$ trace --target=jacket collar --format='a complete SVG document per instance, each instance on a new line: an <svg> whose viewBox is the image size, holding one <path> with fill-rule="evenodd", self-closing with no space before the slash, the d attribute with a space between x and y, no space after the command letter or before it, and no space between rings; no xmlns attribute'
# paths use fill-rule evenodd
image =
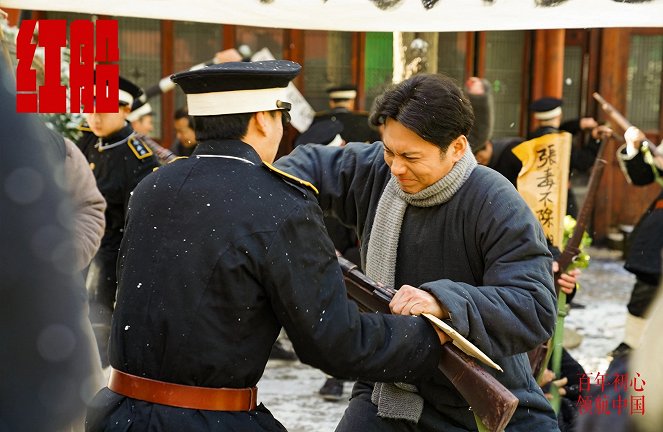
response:
<svg viewBox="0 0 663 432"><path fill-rule="evenodd" d="M219 155L236 157L245 159L257 165L261 165L262 161L255 149L248 144L239 140L208 140L204 141L200 141L191 156L192 157L208 155Z"/></svg>
<svg viewBox="0 0 663 432"><path fill-rule="evenodd" d="M131 135L135 133L129 123L125 123L125 126L121 129L113 134L107 137L99 137L95 146L99 152L111 149L122 145L126 143Z"/></svg>

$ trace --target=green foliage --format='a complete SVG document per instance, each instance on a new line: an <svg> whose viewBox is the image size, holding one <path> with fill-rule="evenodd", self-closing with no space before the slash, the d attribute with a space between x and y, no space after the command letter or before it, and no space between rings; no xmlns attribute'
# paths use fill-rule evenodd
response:
<svg viewBox="0 0 663 432"><path fill-rule="evenodd" d="M585 250L592 244L592 239L586 231L584 231L579 248L580 252L574 261L570 265L568 269L569 270L576 268L581 269L587 268L590 262L590 257ZM577 223L575 219L570 215L566 215L563 222L564 230L562 244L562 248L564 248L571 237Z"/></svg>

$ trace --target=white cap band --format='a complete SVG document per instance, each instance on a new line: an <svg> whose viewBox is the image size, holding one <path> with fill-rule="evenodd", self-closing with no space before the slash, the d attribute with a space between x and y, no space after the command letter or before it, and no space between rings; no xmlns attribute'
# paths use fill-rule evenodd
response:
<svg viewBox="0 0 663 432"><path fill-rule="evenodd" d="M540 120L549 120L554 118L562 114L562 107L558 107L554 109L549 111L541 112L535 112L534 114L534 118Z"/></svg>
<svg viewBox="0 0 663 432"><path fill-rule="evenodd" d="M152 109L150 103L146 103L133 111L127 116L127 120L131 122L137 120L141 117L150 114L152 114Z"/></svg>
<svg viewBox="0 0 663 432"><path fill-rule="evenodd" d="M132 95L124 90L120 89L119 92L119 101L120 103L124 103L130 105L132 105L134 99Z"/></svg>
<svg viewBox="0 0 663 432"><path fill-rule="evenodd" d="M188 114L194 116L221 115L231 114L250 113L264 111L271 111L279 109L277 105L277 101L287 101L287 88L273 88L254 90L243 90L216 92L195 94L187 94Z"/></svg>
<svg viewBox="0 0 663 432"><path fill-rule="evenodd" d="M340 90L338 91L333 91L329 93L329 98L332 99L352 99L356 98L357 94L357 90Z"/></svg>

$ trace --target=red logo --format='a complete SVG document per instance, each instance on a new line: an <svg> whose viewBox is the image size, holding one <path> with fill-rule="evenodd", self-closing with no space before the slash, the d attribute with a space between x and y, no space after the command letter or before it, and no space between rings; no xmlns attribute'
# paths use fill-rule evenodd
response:
<svg viewBox="0 0 663 432"><path fill-rule="evenodd" d="M17 40L17 112L62 113L68 112L75 113L86 112L118 112L119 76L118 24L116 20L98 20L94 22L85 20L75 20L70 24L69 109L67 112L67 87L62 84L61 67L62 61L61 50L67 46L67 28L65 20L25 20L21 22ZM38 46L44 48L44 57L45 75L43 85L37 85L37 73L31 67ZM33 42L33 35L38 25L38 43Z"/></svg>

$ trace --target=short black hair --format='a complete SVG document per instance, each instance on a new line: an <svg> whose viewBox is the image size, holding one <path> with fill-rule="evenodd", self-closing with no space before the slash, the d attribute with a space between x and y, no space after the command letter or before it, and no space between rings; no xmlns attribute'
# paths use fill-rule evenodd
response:
<svg viewBox="0 0 663 432"><path fill-rule="evenodd" d="M474 123L474 116L471 104L458 85L453 79L441 74L418 74L389 89L377 99L375 110L370 117L370 122L376 126L385 123L387 118L392 118L414 132L422 138L438 146L442 151L446 151L451 142L461 135L467 136Z"/></svg>
<svg viewBox="0 0 663 432"><path fill-rule="evenodd" d="M195 116L194 129L197 141L202 141L216 139L225 139L238 140L245 136L248 130L249 122L255 113L249 113L234 114L203 116ZM267 111L272 117L275 117L277 110ZM287 117L287 113L285 110L282 115Z"/></svg>
<svg viewBox="0 0 663 432"><path fill-rule="evenodd" d="M230 139L237 140L246 135L251 117L256 113L243 113L239 114L214 115L208 116L195 116L194 129L197 142L214 139Z"/></svg>

